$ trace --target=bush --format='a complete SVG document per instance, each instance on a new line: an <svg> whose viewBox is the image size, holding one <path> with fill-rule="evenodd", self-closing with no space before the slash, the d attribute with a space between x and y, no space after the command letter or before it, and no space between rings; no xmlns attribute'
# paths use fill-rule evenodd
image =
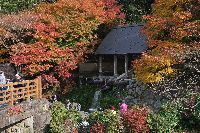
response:
<svg viewBox="0 0 200 133"><path fill-rule="evenodd" d="M84 88L74 88L67 97L69 100L77 103L81 104L82 110L87 111L91 107L95 92L96 90L100 89L95 86L91 86L88 85L84 86L82 87ZM113 106L117 107L118 110L119 104L126 95L126 91L123 90L115 87L111 87L111 88L107 90L102 92L101 98L99 99L100 101L100 107L103 109L110 109L112 105ZM63 100L65 100L64 98Z"/></svg>
<svg viewBox="0 0 200 133"><path fill-rule="evenodd" d="M91 114L90 115L89 119L90 125L95 125L98 121L98 123L102 123L105 127L106 132L111 133L115 133L115 132L117 133L122 131L123 130L123 126L121 118L119 112L112 110L106 110L103 112L95 112Z"/></svg>
<svg viewBox="0 0 200 133"><path fill-rule="evenodd" d="M28 2L25 0L19 0L21 1L13 0L6 1L2 0L4 1L0 1L2 8L1 6L2 10L1 8L0 13L8 13L17 12L23 10L32 8L37 2L38 4L38 0L29 0Z"/></svg>
<svg viewBox="0 0 200 133"><path fill-rule="evenodd" d="M194 110L193 114L198 120L200 123L200 95L198 95L195 99L195 103L193 107L194 107Z"/></svg>
<svg viewBox="0 0 200 133"><path fill-rule="evenodd" d="M150 131L150 130L147 123L147 118L149 111L149 109L144 107L143 108L135 107L131 109L126 112L123 117L124 119L124 124L126 128L126 131L129 133L149 133Z"/></svg>
<svg viewBox="0 0 200 133"><path fill-rule="evenodd" d="M103 124L99 122L98 122L93 125L92 126L90 130L90 133L105 133L105 128L104 124Z"/></svg>
<svg viewBox="0 0 200 133"><path fill-rule="evenodd" d="M81 109L85 111L89 111L87 110L91 107L95 91L97 90L97 87L93 86L92 86L86 85L88 86L83 86L83 88L74 88L67 97L69 100L77 103L81 104Z"/></svg>
<svg viewBox="0 0 200 133"><path fill-rule="evenodd" d="M50 131L50 132L55 133L61 133L72 132L76 131L76 130L78 126L79 121L81 121L81 117L78 111L74 110L67 110L64 105L60 102L54 102L52 106L50 111L51 113Z"/></svg>
<svg viewBox="0 0 200 133"><path fill-rule="evenodd" d="M175 130L178 126L180 117L179 114L178 110L176 105L172 103L167 103L163 105L162 106L158 112L157 113L153 113L153 112L149 114L147 121L149 125L151 132L158 133L171 133L175 131Z"/></svg>
<svg viewBox="0 0 200 133"><path fill-rule="evenodd" d="M71 109L69 110L67 110L66 117L64 125L65 125L65 132L70 133L74 131L74 132L78 129L78 125L81 121L81 117L79 112L77 110Z"/></svg>
<svg viewBox="0 0 200 133"><path fill-rule="evenodd" d="M185 97L180 99L179 102L179 109L181 116L181 123L180 123L182 127L182 128L187 129L198 129L200 125L199 122L200 124L200 96L199 94L189 93L185 96Z"/></svg>
<svg viewBox="0 0 200 133"><path fill-rule="evenodd" d="M120 88L118 88L114 86L111 87L111 88L107 90L102 92L102 95L100 101L100 107L103 109L109 109L112 107L110 106L115 106L117 110L118 108L119 110L119 103L123 102L122 101L122 99L124 99L127 95L127 91Z"/></svg>
<svg viewBox="0 0 200 133"><path fill-rule="evenodd" d="M53 104L50 111L51 115L50 130L53 133L64 133L64 122L66 118L67 114L67 110L64 105L65 104L63 104L60 102L57 102L53 103Z"/></svg>

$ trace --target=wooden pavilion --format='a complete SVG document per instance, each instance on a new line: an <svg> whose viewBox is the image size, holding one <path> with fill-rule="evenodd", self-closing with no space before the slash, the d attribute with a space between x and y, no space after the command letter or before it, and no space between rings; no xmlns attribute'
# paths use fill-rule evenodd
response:
<svg viewBox="0 0 200 133"><path fill-rule="evenodd" d="M102 69L103 55L106 59L106 56L113 56L114 61L113 64L114 76L117 76L118 74L118 57L123 55L124 57L124 71L127 76L128 74L128 69L129 71L128 64L129 60L128 55L136 55L140 54L146 50L147 50L148 46L147 45L147 41L146 37L142 32L141 34L141 29L144 25L136 24L138 25L125 26L121 26L113 28L111 31L105 38L99 46L96 51L96 55L98 55L99 61L99 65L98 71L99 69L99 74L102 75L103 71Z"/></svg>

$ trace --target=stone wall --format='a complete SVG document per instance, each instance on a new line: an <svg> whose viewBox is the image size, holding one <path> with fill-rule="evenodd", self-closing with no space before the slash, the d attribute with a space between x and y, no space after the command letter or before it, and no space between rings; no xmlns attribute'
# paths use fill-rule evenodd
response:
<svg viewBox="0 0 200 133"><path fill-rule="evenodd" d="M12 126L11 126L5 130L4 129L4 133L34 133L33 124L33 116L32 116L28 118L27 118L24 120L23 120L16 124Z"/></svg>
<svg viewBox="0 0 200 133"><path fill-rule="evenodd" d="M23 106L24 112L21 113L16 115L9 115L7 111L5 110L0 111L0 123L1 121L0 128L0 133L39 133L43 133L46 127L50 122L50 116L49 109L50 103L45 99L42 99L38 100L33 100L29 102L23 102L20 104L22 108Z"/></svg>
<svg viewBox="0 0 200 133"><path fill-rule="evenodd" d="M160 96L154 92L155 91L149 89L145 87L145 85L140 82L139 82L135 80L131 86L127 88L127 92L128 94L126 98L125 97L126 104L127 102L129 106L139 105L143 105L148 106L153 109L156 110L160 108L161 104L165 99L161 96Z"/></svg>

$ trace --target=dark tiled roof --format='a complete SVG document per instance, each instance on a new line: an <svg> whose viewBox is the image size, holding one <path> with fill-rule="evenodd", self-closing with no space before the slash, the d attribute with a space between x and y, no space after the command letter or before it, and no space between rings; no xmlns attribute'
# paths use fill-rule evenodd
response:
<svg viewBox="0 0 200 133"><path fill-rule="evenodd" d="M107 35L99 46L96 51L96 54L121 54L136 53L140 53L144 52L147 48L147 40L145 35L140 32L140 29L145 25L131 25L133 26L119 27L113 28L109 34Z"/></svg>

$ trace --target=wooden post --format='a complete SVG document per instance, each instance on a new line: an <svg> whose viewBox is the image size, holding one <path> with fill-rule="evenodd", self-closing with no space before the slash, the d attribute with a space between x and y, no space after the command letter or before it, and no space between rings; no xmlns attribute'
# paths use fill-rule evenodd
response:
<svg viewBox="0 0 200 133"><path fill-rule="evenodd" d="M117 76L117 55L114 55L114 76Z"/></svg>
<svg viewBox="0 0 200 133"><path fill-rule="evenodd" d="M39 81L39 79L37 77L34 81L36 85L36 97L38 100L39 96L39 85L38 87L39 83L38 85Z"/></svg>
<svg viewBox="0 0 200 133"><path fill-rule="evenodd" d="M29 80L27 80L27 99L28 103L30 100L30 88L29 84L30 84Z"/></svg>
<svg viewBox="0 0 200 133"><path fill-rule="evenodd" d="M125 58L125 73L127 77L128 75L128 55L126 53Z"/></svg>
<svg viewBox="0 0 200 133"><path fill-rule="evenodd" d="M102 68L102 57L103 56L99 55L99 75L102 75L102 71L103 73Z"/></svg>
<svg viewBox="0 0 200 133"><path fill-rule="evenodd" d="M41 77L42 76L38 77L38 86L39 94L39 98L42 98L42 86Z"/></svg>
<svg viewBox="0 0 200 133"><path fill-rule="evenodd" d="M13 89L14 89L13 85L11 85L9 89L10 91L10 106L13 106L14 104ZM4 98L5 98L5 97L4 96Z"/></svg>

